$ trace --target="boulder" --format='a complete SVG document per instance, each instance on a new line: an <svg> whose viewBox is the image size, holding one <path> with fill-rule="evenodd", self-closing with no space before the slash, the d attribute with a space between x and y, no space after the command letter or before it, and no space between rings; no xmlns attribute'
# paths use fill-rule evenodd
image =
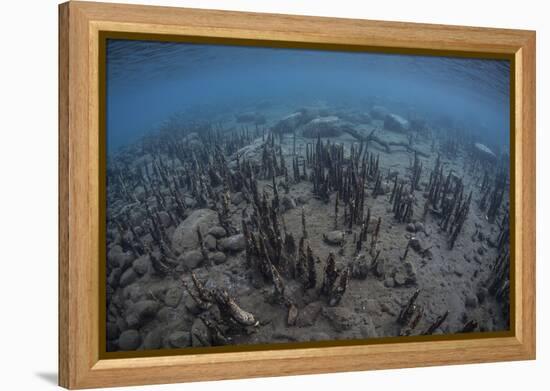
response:
<svg viewBox="0 0 550 391"><path fill-rule="evenodd" d="M210 209L199 209L192 212L175 230L172 237L172 246L173 250L180 254L188 250L197 248L199 246L197 233L197 229L200 229L203 235L212 227L216 226L218 222L218 217L216 212Z"/></svg>
<svg viewBox="0 0 550 391"><path fill-rule="evenodd" d="M419 238L415 237L412 237L409 242L410 247L415 251L418 252L422 251L423 247L423 246Z"/></svg>
<svg viewBox="0 0 550 391"><path fill-rule="evenodd" d="M337 231L332 231L327 233L323 235L323 238L325 242L331 245L341 245L344 241L344 233L345 232L336 230Z"/></svg>
<svg viewBox="0 0 550 391"><path fill-rule="evenodd" d="M131 305L128 309L126 317L125 318L127 323L130 327L141 326L147 322L155 317L159 309L159 305L156 301L152 300L143 300Z"/></svg>
<svg viewBox="0 0 550 391"><path fill-rule="evenodd" d="M225 262L227 258L225 254L224 253L220 251L215 251L217 252L210 253L209 256L209 260L213 262L213 263L217 265L221 264Z"/></svg>
<svg viewBox="0 0 550 391"><path fill-rule="evenodd" d="M341 127L343 126L343 122L339 118L335 116L329 116L325 117L316 118L311 121L304 126L302 133L303 137L309 138L326 137L339 137L342 133Z"/></svg>
<svg viewBox="0 0 550 391"><path fill-rule="evenodd" d="M147 350L159 349L162 345L162 330L160 329L154 329L148 333L144 339L143 344L143 348Z"/></svg>
<svg viewBox="0 0 550 391"><path fill-rule="evenodd" d="M204 246L207 250L212 251L216 249L217 242L215 237L214 236L209 234L209 235L206 236L203 241Z"/></svg>
<svg viewBox="0 0 550 391"><path fill-rule="evenodd" d="M107 279L107 284L113 288L117 288L120 278L122 274L122 268L118 267L112 270Z"/></svg>
<svg viewBox="0 0 550 391"><path fill-rule="evenodd" d="M388 114L384 119L384 128L391 131L398 132L405 132L409 130L409 122L405 119L398 115L394 114Z"/></svg>
<svg viewBox="0 0 550 391"><path fill-rule="evenodd" d="M315 322L322 308L322 304L319 300L308 304L301 310L298 313L295 324L299 327L303 327L312 326Z"/></svg>
<svg viewBox="0 0 550 391"><path fill-rule="evenodd" d="M190 269L193 269L199 266L204 261L204 257L201 251L197 250L189 250L191 251L187 251L181 255L178 259L178 261L186 267Z"/></svg>
<svg viewBox="0 0 550 391"><path fill-rule="evenodd" d="M122 332L118 340L119 349L123 351L136 350L140 346L141 342L141 337L138 331L133 329Z"/></svg>
<svg viewBox="0 0 550 391"><path fill-rule="evenodd" d="M120 268L124 269L130 266L134 258L130 252L123 252L121 246L115 245L108 251L107 255L107 259L110 265L122 267Z"/></svg>
<svg viewBox="0 0 550 391"><path fill-rule="evenodd" d="M311 121L314 117L313 113L306 110L302 110L291 114L283 118L276 123L272 129L276 133L280 134L291 133L295 131L298 127Z"/></svg>
<svg viewBox="0 0 550 391"><path fill-rule="evenodd" d="M415 228L416 232L425 232L424 224L421 222L416 222L415 224Z"/></svg>
<svg viewBox="0 0 550 391"><path fill-rule="evenodd" d="M166 292L164 299L165 304L170 307L177 307L179 304L181 300L182 294L182 290L177 287L173 287L169 289Z"/></svg>
<svg viewBox="0 0 550 391"><path fill-rule="evenodd" d="M219 226L215 226L211 228L210 228L207 233L208 235L212 235L214 238L219 239L226 236L226 231L223 227Z"/></svg>
<svg viewBox="0 0 550 391"><path fill-rule="evenodd" d="M224 238L218 241L219 248L224 251L236 252L244 250L246 246L246 240L243 234L239 234Z"/></svg>
<svg viewBox="0 0 550 391"><path fill-rule="evenodd" d="M200 313L201 312L201 308L197 305L196 301L189 295L186 295L184 299L184 303L185 307L191 314L196 315Z"/></svg>
<svg viewBox="0 0 550 391"><path fill-rule="evenodd" d="M185 331L175 331L168 336L168 342L172 348L182 348L189 347L191 344L191 336L189 332Z"/></svg>
<svg viewBox="0 0 550 391"><path fill-rule="evenodd" d="M491 162L498 160L494 152L486 146L483 144L479 143L475 143L474 146L474 151L479 160Z"/></svg>
<svg viewBox="0 0 550 391"><path fill-rule="evenodd" d="M158 214L159 220L163 227L168 227L172 224L172 220L169 214L165 211L159 211Z"/></svg>
<svg viewBox="0 0 550 391"><path fill-rule="evenodd" d="M371 108L370 112L370 116L374 119L379 120L384 120L385 116L389 114L389 110L382 106L376 105Z"/></svg>
<svg viewBox="0 0 550 391"><path fill-rule="evenodd" d="M139 277L133 268L129 268L122 274L119 281L119 286L124 287L131 284L135 282Z"/></svg>
<svg viewBox="0 0 550 391"><path fill-rule="evenodd" d="M133 266L133 270L139 275L143 275L147 273L151 264L150 256L147 254L141 256L134 261L132 265Z"/></svg>

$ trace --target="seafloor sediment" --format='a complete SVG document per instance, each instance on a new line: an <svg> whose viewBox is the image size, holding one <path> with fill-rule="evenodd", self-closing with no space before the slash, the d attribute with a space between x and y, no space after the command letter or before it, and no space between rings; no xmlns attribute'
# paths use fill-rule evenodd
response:
<svg viewBox="0 0 550 391"><path fill-rule="evenodd" d="M117 351L204 346L334 340L507 330L509 326L509 270L508 157L498 157L467 132L444 128L419 119L406 120L379 106L366 111L325 107L302 108L287 116L254 112L232 115L221 123L187 122L174 124L109 156L107 172L107 351Z"/></svg>

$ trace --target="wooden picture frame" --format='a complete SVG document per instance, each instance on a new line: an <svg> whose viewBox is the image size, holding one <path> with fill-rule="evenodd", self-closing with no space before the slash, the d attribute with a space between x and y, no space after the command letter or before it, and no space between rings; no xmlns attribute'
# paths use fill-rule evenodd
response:
<svg viewBox="0 0 550 391"><path fill-rule="evenodd" d="M59 5L59 385L70 389L304 374L531 359L535 359L535 32L529 31L312 17L97 3L73 1ZM105 167L100 158L104 141L100 131L101 112L100 105L99 61L100 35L102 31L258 41L305 47L353 47L371 50L397 50L401 53L451 53L482 57L491 54L503 55L513 61L512 119L513 173L511 192L514 202L512 242L513 262L511 298L513 315L510 334L490 338L435 338L429 341L419 340L394 341L390 343L350 344L322 347L306 347L127 358L102 358L100 352L100 258L106 256L101 248L101 177Z"/></svg>

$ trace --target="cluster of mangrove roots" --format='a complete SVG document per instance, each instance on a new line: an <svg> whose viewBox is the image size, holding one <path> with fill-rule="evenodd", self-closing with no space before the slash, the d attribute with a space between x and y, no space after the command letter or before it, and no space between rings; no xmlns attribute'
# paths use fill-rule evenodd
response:
<svg viewBox="0 0 550 391"><path fill-rule="evenodd" d="M449 233L448 247L452 249L458 236L461 231L466 220L469 212L472 196L471 190L466 197L463 181L451 170L445 175L439 156L438 156L428 184L426 189L427 195L427 199L424 208L424 217L428 211L440 219L440 226L442 230Z"/></svg>

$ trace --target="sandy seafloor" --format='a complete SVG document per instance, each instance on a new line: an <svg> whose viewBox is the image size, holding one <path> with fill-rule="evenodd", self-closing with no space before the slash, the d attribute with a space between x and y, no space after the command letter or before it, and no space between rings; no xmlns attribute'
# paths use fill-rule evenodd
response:
<svg viewBox="0 0 550 391"><path fill-rule="evenodd" d="M340 246L327 243L322 236L334 230L334 191L327 204L313 195L311 181L290 183L288 194L279 187L280 198L289 198L290 209L281 212L287 229L298 241L302 232L302 208L305 212L309 243L316 257L317 288L305 290L299 281L283 276L286 294L299 311L294 325L288 325L288 307L273 299L273 284L266 282L245 265L245 250L225 251L220 243L225 239L208 236L209 229L218 225L215 218L199 224L204 240L208 240L208 255L216 254L216 262L186 260L185 254L198 248L182 248L175 237L188 227L196 230L196 221L172 221L163 214L163 230L174 257L172 273L162 276L156 273L149 255L137 255L120 245L120 233L112 223L122 210L143 238L141 242L152 242L142 226L147 225L146 203L154 210L163 211L152 196L145 198L142 187L130 180L126 183L136 202L118 199L112 189L108 201L107 276L107 351L194 347L217 344L201 319L202 312L211 312L214 319L220 316L214 304L207 310L201 310L183 285L181 279L193 290L190 269L208 289L225 288L239 307L253 315L257 321L255 325L224 329L229 344L254 344L375 338L398 336L404 327L396 321L400 312L415 291L420 290L416 304L423 314L411 335L421 335L437 318L448 311L448 317L432 334L458 334L468 321L475 320L478 325L474 331L500 331L508 329L508 314L486 288L498 253L494 243L500 231L498 224L487 222L486 212L479 209L481 171L478 166L472 171L471 159L466 150L460 149L455 158L441 157L445 172L451 170L463 179L465 189L473 194L469 214L452 250L448 245L448 233L440 231L440 219L430 213L423 217L424 193L438 154L438 142L416 136L414 147L430 156L421 158L423 170L415 196L412 223L421 222L424 228L416 232L407 231L407 224L395 221L389 200L393 180L382 182L386 193L375 198L371 196L372 181L367 183L365 207L371 209L371 221L382 218L376 249L380 250L379 276L370 271L365 279L351 278L339 304L331 307L319 294L326 258L334 252L338 268L343 269L356 257L353 236L358 234L361 226L353 225L353 232L346 232L341 206L338 229L344 231L345 244ZM397 172L399 178L409 178L413 154L397 147L388 152L371 142L368 152L378 155L382 174ZM109 157L109 165L123 160L127 169L131 170L154 161L151 155L141 156L141 148L131 146ZM366 123L352 124L363 135L376 128L378 137L386 141L407 141L407 134L384 129L384 122L372 119ZM250 214L253 207L238 193L231 193L229 208L233 228L240 233L243 208ZM268 130L282 117L297 109L280 107L261 112L268 118L262 128ZM293 133L284 135L280 143L290 173L294 144ZM345 145L347 155L351 143L358 145L357 139L346 133L336 137L324 137L322 141ZM411 235L419 239L423 249L430 248L426 256L411 250L401 259ZM234 115L227 115L223 123L223 129L253 129L254 125L236 122ZM195 202L187 188L179 188L189 207L186 211L191 220L197 216ZM314 143L316 139L302 138L297 130L296 152L304 155L306 143ZM258 180L258 189L272 195L271 180ZM368 264L372 259L367 244L362 251ZM508 203L507 193L498 214L503 215ZM176 167L182 163L165 157L168 166ZM161 192L170 198L170 191L160 188ZM109 183L118 183L118 178L108 178ZM222 186L217 186L214 193L223 192ZM261 135L253 144L262 145ZM228 163L235 156L226 156ZM124 235L133 235L123 228Z"/></svg>

